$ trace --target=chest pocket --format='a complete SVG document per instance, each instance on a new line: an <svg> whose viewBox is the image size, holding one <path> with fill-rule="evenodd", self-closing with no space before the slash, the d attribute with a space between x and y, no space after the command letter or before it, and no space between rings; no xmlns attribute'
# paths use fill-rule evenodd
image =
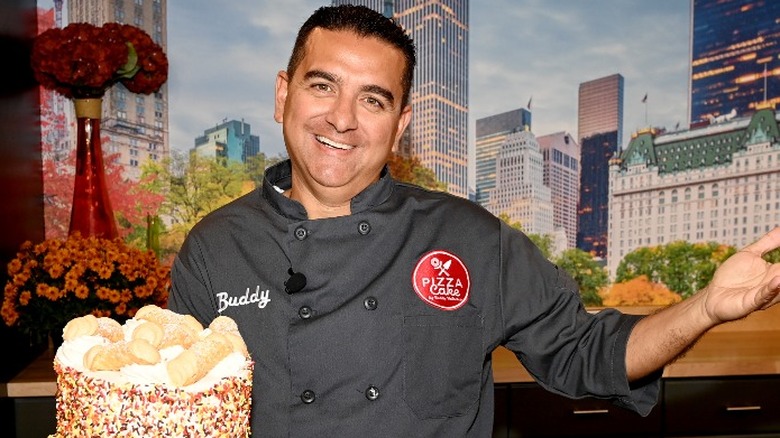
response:
<svg viewBox="0 0 780 438"><path fill-rule="evenodd" d="M434 315L432 316L408 316L404 318L405 357L404 370L404 400L418 418L422 419L456 417L464 414L479 401L482 368L484 357L482 345L482 320L478 315L468 316Z"/></svg>

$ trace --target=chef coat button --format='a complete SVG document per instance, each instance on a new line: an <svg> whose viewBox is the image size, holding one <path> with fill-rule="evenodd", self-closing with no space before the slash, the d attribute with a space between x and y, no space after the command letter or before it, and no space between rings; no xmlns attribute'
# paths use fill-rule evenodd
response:
<svg viewBox="0 0 780 438"><path fill-rule="evenodd" d="M371 401L376 401L374 400L378 399L380 394L379 389L372 385L366 389L365 394L366 398Z"/></svg>
<svg viewBox="0 0 780 438"><path fill-rule="evenodd" d="M294 234L297 240L302 240L306 239L307 235L308 234L306 229L302 227L299 227L295 229Z"/></svg>
<svg viewBox="0 0 780 438"><path fill-rule="evenodd" d="M358 225L358 230L361 235L366 235L371 231L371 227L369 223L365 221L361 221Z"/></svg>
<svg viewBox="0 0 780 438"><path fill-rule="evenodd" d="M367 297L364 301L364 307L368 310L374 310L377 308L378 302L376 298L374 297Z"/></svg>
<svg viewBox="0 0 780 438"><path fill-rule="evenodd" d="M309 319L313 314L312 309L307 306L303 306L299 309L298 313L299 317L303 319Z"/></svg>
<svg viewBox="0 0 780 438"><path fill-rule="evenodd" d="M300 397L304 404L310 404L314 402L315 400L315 395L314 391L310 390L306 390L301 393Z"/></svg>

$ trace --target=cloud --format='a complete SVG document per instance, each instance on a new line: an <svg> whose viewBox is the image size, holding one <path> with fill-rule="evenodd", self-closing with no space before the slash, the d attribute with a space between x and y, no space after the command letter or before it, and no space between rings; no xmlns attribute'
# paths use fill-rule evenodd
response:
<svg viewBox="0 0 780 438"><path fill-rule="evenodd" d="M470 25L471 65L470 90L471 132L478 118L521 107L532 93L534 97L533 129L537 136L565 130L577 135L576 115L579 84L616 73L624 75L624 129L626 137L633 131L646 126L641 97L648 91L648 123L673 127L675 123L685 119L687 108L688 2L661 0L655 2L594 0L586 1L555 0L523 2L522 6L507 2L492 8L473 8Z"/></svg>
<svg viewBox="0 0 780 438"><path fill-rule="evenodd" d="M253 2L242 2L240 8L242 13L253 26L266 29L271 37L286 43L282 45L285 53L292 47L294 37L298 29L313 11L326 3L321 1L301 0L286 0L281 8L278 1L266 0Z"/></svg>
<svg viewBox="0 0 780 438"><path fill-rule="evenodd" d="M273 92L276 73L285 66L297 29L302 21L322 2L304 1L287 1L284 8L271 1L239 1L219 3L198 0L184 3L170 2L168 8L168 44L171 63L171 79L169 83L169 122L171 147L184 151L194 146L194 139L208 129L227 119L243 120L250 124L252 133L260 137L262 151L270 155L277 155L283 151L280 132L273 118Z"/></svg>
<svg viewBox="0 0 780 438"><path fill-rule="evenodd" d="M625 136L645 125L645 108L651 125L671 127L687 120L687 84L689 3L677 0L545 0L472 2L470 8L469 136L472 141L477 118L524 107L533 94L533 129L538 136L565 130L576 135L577 92L580 83L616 73L625 77L624 124ZM169 84L171 144L177 148L191 148L195 137L224 119L244 119L261 139L261 151L275 156L284 151L280 127L273 120L273 91L276 72L285 67L298 28L314 9L331 2L308 0L289 0L284 2L239 0L221 3L195 0L168 3L168 44L172 66ZM649 95L646 107L640 102L645 93Z"/></svg>

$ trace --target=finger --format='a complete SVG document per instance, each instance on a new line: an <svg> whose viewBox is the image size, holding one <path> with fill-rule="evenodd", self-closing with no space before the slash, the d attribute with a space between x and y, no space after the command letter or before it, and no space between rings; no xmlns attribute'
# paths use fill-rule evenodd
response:
<svg viewBox="0 0 780 438"><path fill-rule="evenodd" d="M775 274L775 276L769 280L768 284L768 288L771 290L776 290L780 291L780 274Z"/></svg>
<svg viewBox="0 0 780 438"><path fill-rule="evenodd" d="M776 227L753 243L745 247L743 250L763 256L769 252L780 247L780 227Z"/></svg>
<svg viewBox="0 0 780 438"><path fill-rule="evenodd" d="M759 292L757 299L761 300L765 304L760 304L760 308L767 308L777 304L780 300L780 276L776 276L769 281L766 288L763 292Z"/></svg>

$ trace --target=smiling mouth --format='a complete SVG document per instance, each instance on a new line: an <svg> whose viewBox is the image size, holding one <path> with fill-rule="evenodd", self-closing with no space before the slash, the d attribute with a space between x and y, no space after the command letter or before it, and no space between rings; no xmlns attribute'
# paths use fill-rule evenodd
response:
<svg viewBox="0 0 780 438"><path fill-rule="evenodd" d="M342 150L350 150L355 148L355 146L347 144L336 142L323 136L316 136L316 139L321 143L331 148Z"/></svg>

